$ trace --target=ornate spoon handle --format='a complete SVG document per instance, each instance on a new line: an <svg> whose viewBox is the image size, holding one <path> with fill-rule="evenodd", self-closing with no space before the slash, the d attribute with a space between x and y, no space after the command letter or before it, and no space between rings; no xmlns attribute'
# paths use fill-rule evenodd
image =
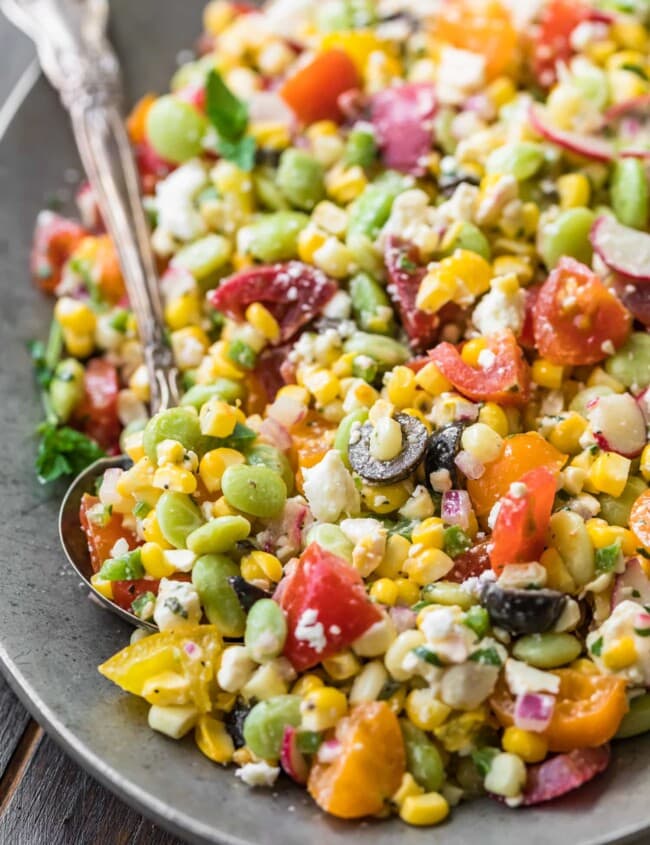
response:
<svg viewBox="0 0 650 845"><path fill-rule="evenodd" d="M15 24L34 40L42 67L70 115L73 131L82 163L99 204L107 229L115 244L143 346L150 384L152 412L177 404L179 399L178 376L164 333L163 311L147 222L141 202L138 176L121 112L121 81L118 61L105 36L107 13L107 0L0 0L2 8Z"/></svg>

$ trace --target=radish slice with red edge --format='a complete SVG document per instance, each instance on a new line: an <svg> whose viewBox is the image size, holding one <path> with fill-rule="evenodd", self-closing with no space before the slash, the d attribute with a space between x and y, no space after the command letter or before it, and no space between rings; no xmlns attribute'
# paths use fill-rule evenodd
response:
<svg viewBox="0 0 650 845"><path fill-rule="evenodd" d="M594 222L590 234L590 241L595 251L604 263L612 270L637 281L650 281L650 234L620 224L615 218L608 215L602 215Z"/></svg>
<svg viewBox="0 0 650 845"><path fill-rule="evenodd" d="M280 761L282 768L286 774L299 784L305 784L307 781L309 770L305 757L299 749L297 741L298 731L294 726L287 725L284 731L281 748Z"/></svg>
<svg viewBox="0 0 650 845"><path fill-rule="evenodd" d="M614 452L629 458L633 458L639 455L646 444L647 428L643 414L638 403L630 393L624 393L598 397L587 407L587 414L595 438L599 446L604 450Z"/></svg>
<svg viewBox="0 0 650 845"><path fill-rule="evenodd" d="M624 572L615 579L611 602L612 611L623 601L633 601L643 606L650 605L650 581L646 575L638 558L633 558L628 561Z"/></svg>
<svg viewBox="0 0 650 845"><path fill-rule="evenodd" d="M536 805L564 795L588 782L608 767L611 754L608 745L597 748L576 749L566 754L560 754L540 764L528 767L528 776L522 802L524 806Z"/></svg>
<svg viewBox="0 0 650 845"><path fill-rule="evenodd" d="M560 129L552 125L541 106L530 105L529 114L529 119L534 130L544 138L571 152L593 160L608 163L615 157L615 150L612 143L603 138Z"/></svg>
<svg viewBox="0 0 650 845"><path fill-rule="evenodd" d="M620 275L617 275L613 281L613 288L624 306L630 311L634 318L646 326L650 327L650 285L644 282Z"/></svg>

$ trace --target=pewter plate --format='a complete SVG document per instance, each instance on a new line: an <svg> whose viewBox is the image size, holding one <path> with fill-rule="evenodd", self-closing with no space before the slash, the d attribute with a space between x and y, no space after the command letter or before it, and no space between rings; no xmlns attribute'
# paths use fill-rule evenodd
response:
<svg viewBox="0 0 650 845"><path fill-rule="evenodd" d="M252 793L228 772L204 759L189 740L177 744L148 730L143 703L126 695L98 675L95 667L128 641L129 627L92 603L66 564L56 536L57 510L64 487L39 488L33 473L34 442L31 434L41 415L24 342L46 334L52 304L33 289L27 271L30 238L36 212L64 185L78 165L67 123L52 91L42 79L36 83L0 143L0 438L0 656L6 676L29 710L80 764L139 811L187 840L199 843L317 845L390 844L419 845L434 841L449 845L523 843L530 845L593 845L614 842L650 842L650 768L650 737L618 744L610 771L579 792L538 809L512 811L486 799L457 809L449 823L435 831L410 829L398 822L342 823L324 816L302 792L283 780L275 791L262 790ZM122 59L130 98L165 87L179 50L192 43L199 30L201 0L113 0L113 38Z"/></svg>

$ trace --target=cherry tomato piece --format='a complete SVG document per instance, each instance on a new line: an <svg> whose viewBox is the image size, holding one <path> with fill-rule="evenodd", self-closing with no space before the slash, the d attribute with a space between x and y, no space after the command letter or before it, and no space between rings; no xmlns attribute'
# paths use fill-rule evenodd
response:
<svg viewBox="0 0 650 845"><path fill-rule="evenodd" d="M636 499L631 511L629 522L630 527L636 537L645 549L650 550L650 490L647 490Z"/></svg>
<svg viewBox="0 0 650 845"><path fill-rule="evenodd" d="M160 584L160 579L143 579L124 580L112 582L113 600L118 606L130 612L132 608L132 603L139 597L147 592L151 592L157 596Z"/></svg>
<svg viewBox="0 0 650 845"><path fill-rule="evenodd" d="M558 62L567 63L574 51L571 45L571 36L575 28L589 17L589 10L583 3L572 0L551 0L542 8L538 29L533 41L533 69L538 83L547 89L556 82Z"/></svg>
<svg viewBox="0 0 650 845"><path fill-rule="evenodd" d="M534 335L537 348L541 356L556 364L565 366L595 364L604 359L625 342L631 327L631 315L616 297L588 267L569 257L563 257L540 289L534 311Z"/></svg>
<svg viewBox="0 0 650 845"><path fill-rule="evenodd" d="M103 525L92 521L88 515L88 511L100 502L98 497L85 493L81 500L79 516L82 529L86 535L93 571L97 572L109 557L113 547L118 540L125 539L129 545L129 549L133 549L138 545L138 541L133 532L123 526L122 514L112 513Z"/></svg>
<svg viewBox="0 0 650 845"><path fill-rule="evenodd" d="M83 431L107 451L111 452L117 448L121 427L117 412L117 399L119 386L116 367L104 359L95 358L89 361L86 367L84 378L85 395L75 412L74 421Z"/></svg>
<svg viewBox="0 0 650 845"><path fill-rule="evenodd" d="M288 78L280 89L280 95L303 124L310 124L320 120L332 120L338 122L344 118L339 105L339 97L347 91L359 87L361 81L354 62L343 50L332 49L317 54L310 62L300 68Z"/></svg>
<svg viewBox="0 0 650 845"><path fill-rule="evenodd" d="M461 394L475 401L492 401L504 405L526 405L530 394L530 377L529 368L515 337L510 330L486 338L487 348L492 354L493 358L487 366L480 368L475 368L466 363L455 346L447 342L440 343L428 354L442 373Z"/></svg>
<svg viewBox="0 0 650 845"><path fill-rule="evenodd" d="M472 577L477 577L490 568L490 557L489 552L491 544L487 541L478 544L455 557L453 567L445 576L445 580L457 583L461 583Z"/></svg>
<svg viewBox="0 0 650 845"><path fill-rule="evenodd" d="M374 96L371 103L371 118L386 167L421 177L426 171L426 159L431 150L432 143L431 124L436 108L435 87L429 83L410 83L402 85L388 87Z"/></svg>
<svg viewBox="0 0 650 845"><path fill-rule="evenodd" d="M492 535L492 547L490 551L490 560L493 571L498 575L502 572L504 566L511 563L520 563L537 560L543 551L545 535L551 515L556 489L556 475L545 467L539 467L524 474L519 481L522 486L520 495L518 490L513 492L512 488L501 500Z"/></svg>
<svg viewBox="0 0 650 845"><path fill-rule="evenodd" d="M30 270L34 283L45 292L52 293L60 283L64 266L78 245L88 233L86 229L78 223L49 211L43 211L38 216L34 232L30 257Z"/></svg>

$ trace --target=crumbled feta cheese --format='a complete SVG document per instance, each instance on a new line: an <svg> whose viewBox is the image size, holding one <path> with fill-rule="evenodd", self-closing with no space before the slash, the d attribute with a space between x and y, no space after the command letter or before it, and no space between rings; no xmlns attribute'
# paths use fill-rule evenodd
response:
<svg viewBox="0 0 650 845"><path fill-rule="evenodd" d="M485 58L477 53L451 47L443 47L440 56L440 62L438 66L437 95L440 101L445 104L454 105L460 104L469 94L483 86L485 79Z"/></svg>
<svg viewBox="0 0 650 845"><path fill-rule="evenodd" d="M354 544L353 555L353 565L364 578L371 574L381 563L386 549L387 530L378 520L370 518L362 519L345 519L340 524L340 528L349 540Z"/></svg>
<svg viewBox="0 0 650 845"><path fill-rule="evenodd" d="M110 551L110 558L117 558L129 552L129 544L125 538L119 538L112 547Z"/></svg>
<svg viewBox="0 0 650 845"><path fill-rule="evenodd" d="M323 624L318 621L318 610L311 608L307 608L302 614L298 620L295 630L294 635L297 640L305 642L318 653L321 653L327 645Z"/></svg>
<svg viewBox="0 0 650 845"><path fill-rule="evenodd" d="M446 492L452 489L452 480L448 469L441 469L431 472L429 475L429 480L432 488L435 492L442 493Z"/></svg>
<svg viewBox="0 0 650 845"><path fill-rule="evenodd" d="M250 787L269 787L274 785L280 773L280 768L270 765L265 761L247 763L235 771L235 776L239 778Z"/></svg>
<svg viewBox="0 0 650 845"><path fill-rule="evenodd" d="M599 628L589 634L587 638L587 647L591 657L602 673L615 674L626 679L632 685L647 687L650 683L650 637L642 636L637 633L640 629L645 632L648 628L648 613L636 601L626 600L619 603ZM630 662L626 665L615 665L608 656L621 640L632 638L634 648L629 656Z"/></svg>
<svg viewBox="0 0 650 845"><path fill-rule="evenodd" d="M416 486L406 503L398 510L399 515L406 519L416 519L423 520L434 515L435 510L431 495L424 485L421 484Z"/></svg>
<svg viewBox="0 0 650 845"><path fill-rule="evenodd" d="M492 282L490 291L480 300L472 315L472 322L481 334L488 336L510 328L517 336L521 331L524 322L526 296L524 291L516 287L512 291L510 285L501 285L499 279L508 277L497 277Z"/></svg>
<svg viewBox="0 0 650 845"><path fill-rule="evenodd" d="M323 316L330 319L337 319L345 320L349 319L351 312L351 298L347 292L339 289L321 311Z"/></svg>
<svg viewBox="0 0 650 845"><path fill-rule="evenodd" d="M547 692L555 694L559 692L560 679L557 675L537 669L523 662L508 657L505 666L505 676L508 687L513 695L521 695L526 693Z"/></svg>
<svg viewBox="0 0 650 845"><path fill-rule="evenodd" d="M443 702L454 709L465 710L472 710L478 707L493 691L499 675L499 667L470 661L465 663L451 667L444 672L440 687L440 697Z"/></svg>
<svg viewBox="0 0 650 845"><path fill-rule="evenodd" d="M330 450L319 463L310 469L303 470L304 477L303 488L313 514L316 519L323 522L336 522L342 513L351 514L359 513L360 507L360 496L352 476L343 463L340 454L337 450Z"/></svg>
<svg viewBox="0 0 650 845"><path fill-rule="evenodd" d="M509 489L509 495L515 498L522 498L527 495L528 489L525 483L519 482L511 482Z"/></svg>
<svg viewBox="0 0 650 845"><path fill-rule="evenodd" d="M169 565L174 566L175 570L181 572L191 572L198 555L191 551L184 549L171 549L169 550L163 550L163 556L165 560Z"/></svg>
<svg viewBox="0 0 650 845"><path fill-rule="evenodd" d="M464 614L458 606L444 607L435 607L428 611L422 621L420 627L426 638L427 646L444 661L451 663L464 663L478 640L476 634L464 622Z"/></svg>
<svg viewBox="0 0 650 845"><path fill-rule="evenodd" d="M486 348L480 351L478 358L478 364L481 369L487 369L493 366L496 362L496 355L490 350Z"/></svg>
<svg viewBox="0 0 650 845"><path fill-rule="evenodd" d="M557 621L554 626L553 630L557 632L567 632L575 629L581 620L581 614L580 607L576 601L568 597L565 601L563 609Z"/></svg>
<svg viewBox="0 0 650 845"><path fill-rule="evenodd" d="M232 645L224 650L217 675L217 680L220 688L227 692L236 693L249 681L257 665L250 657L246 646L240 645Z"/></svg>
<svg viewBox="0 0 650 845"><path fill-rule="evenodd" d="M509 564L505 565L498 579L498 585L504 589L514 589L541 588L546 584L547 576L546 568L537 562L531 562L520 564Z"/></svg>
<svg viewBox="0 0 650 845"><path fill-rule="evenodd" d="M193 205L194 196L208 183L207 173L199 160L190 160L176 169L156 186L156 206L158 214L158 227L182 241L193 240L206 232L206 226L199 212Z"/></svg>
<svg viewBox="0 0 650 845"><path fill-rule="evenodd" d="M154 620L161 631L186 627L198 624L201 618L202 612L199 596L193 584L187 582L175 581L163 578L160 583L154 614Z"/></svg>
<svg viewBox="0 0 650 845"><path fill-rule="evenodd" d="M123 389L118 393L117 402L117 413L121 424L125 427L131 423L138 421L146 421L149 417L147 408L131 389Z"/></svg>

